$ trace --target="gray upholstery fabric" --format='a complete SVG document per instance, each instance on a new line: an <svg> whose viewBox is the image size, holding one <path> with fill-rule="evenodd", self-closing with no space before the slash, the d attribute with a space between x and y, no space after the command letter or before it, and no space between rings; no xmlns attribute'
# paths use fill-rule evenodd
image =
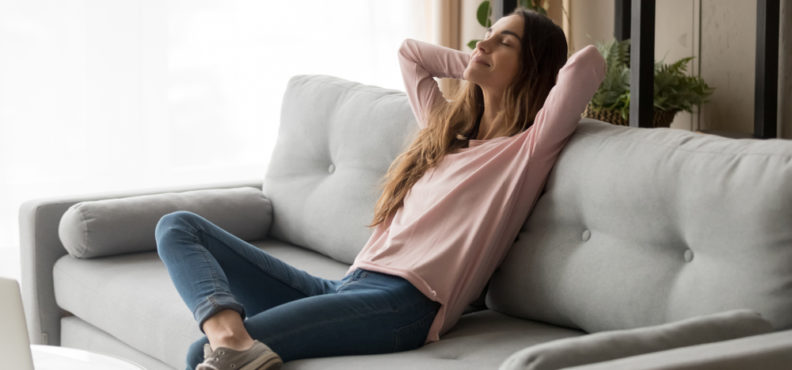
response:
<svg viewBox="0 0 792 370"><path fill-rule="evenodd" d="M291 79L284 96L278 138L263 185L264 194L272 200L274 218L271 233L273 237L314 250L350 265L373 231L365 226L371 222L375 204L381 192L379 182L390 164L406 146L418 128L404 92L368 86L327 76L296 76Z"/></svg>
<svg viewBox="0 0 792 370"><path fill-rule="evenodd" d="M132 362L141 366L148 370L173 370L174 368L129 346L103 331L96 328L75 316L69 316L61 319L62 334L61 345L65 347L75 348L108 355ZM185 366L181 366L175 369L183 370Z"/></svg>
<svg viewBox="0 0 792 370"><path fill-rule="evenodd" d="M66 332L69 328L64 326L63 339L72 338L66 343L70 346L131 357L129 352L112 352L119 349L102 341L79 343L94 328L98 334L110 336L155 360L177 369L183 368L188 346L202 335L186 307L169 281L166 269L155 253L139 253L120 256L91 259L79 259L68 255L61 258L55 266L57 301L59 305L75 315L80 322L72 320L72 332ZM464 316L460 323L439 342L411 352L372 356L354 356L354 365L362 370L379 363L378 368L401 369L408 363L432 364L433 368L464 369L477 363L482 368L494 368L511 353L521 348L546 341L579 335L583 332L508 317L491 311L481 311ZM336 279L342 278L348 266L308 250L297 248L276 240L266 240L253 244L289 263L321 277ZM350 356L296 361L288 365L291 369L338 368L350 365Z"/></svg>
<svg viewBox="0 0 792 370"><path fill-rule="evenodd" d="M581 366L571 367L567 370L699 370L743 370L750 369L773 370L789 370L792 366L792 330L779 332L681 348Z"/></svg>
<svg viewBox="0 0 792 370"><path fill-rule="evenodd" d="M771 324L751 310L734 310L715 314L702 316L656 326L633 329L602 332L578 337L562 339L536 345L519 351L508 357L499 370L552 370L578 365L605 361L647 353L694 345L721 341L767 333L772 330Z"/></svg>
<svg viewBox="0 0 792 370"><path fill-rule="evenodd" d="M172 366L183 367L188 346L202 335L189 310L179 296L168 275L165 267L155 252L91 259L80 259L67 255L58 260L54 268L55 290L58 305L86 322L144 353ZM307 250L290 246L276 240L267 240L253 244L299 268L306 269L315 275L327 278L341 279L348 266Z"/></svg>
<svg viewBox="0 0 792 370"><path fill-rule="evenodd" d="M286 363L283 370L334 369L358 369L362 370L377 369L387 370L420 369L456 369L495 369L503 358L519 347L583 334L582 333L544 324L511 318L488 310L464 316L454 330L445 337L443 341L427 345L418 350L388 354L359 356L341 356L299 360ZM161 370L184 369L184 363L165 363L133 349L117 339L85 322L75 316L63 318L63 345L103 353L128 359L144 366L149 370ZM187 349L177 349L182 353Z"/></svg>
<svg viewBox="0 0 792 370"><path fill-rule="evenodd" d="M184 356L187 346L202 335L192 316L170 281L165 268L154 251L89 260L76 258L69 255L63 257L55 264L54 271L56 299L59 306L83 320L143 353L168 363L184 362Z"/></svg>
<svg viewBox="0 0 792 370"><path fill-rule="evenodd" d="M32 344L58 344L60 336L60 320L62 312L55 302L54 295L52 268L57 259L67 254L60 242L57 231L60 216L75 202L67 199L61 200L33 200L25 202L20 208L19 222L20 226L21 287L24 307L29 337Z"/></svg>
<svg viewBox="0 0 792 370"><path fill-rule="evenodd" d="M443 370L448 369L495 369L511 353L523 347L554 340L582 335L582 332L506 316L490 310L485 310L461 316L459 323L438 341L410 351L386 354L362 356L341 356L293 361L285 364L284 370L312 370L381 369L388 370L421 369Z"/></svg>
<svg viewBox="0 0 792 370"><path fill-rule="evenodd" d="M63 214L59 226L59 235L62 243L71 256L82 258L90 258L116 255L126 253L157 250L154 235L155 226L161 217L168 213L181 210L195 212L244 240L262 240L270 229L272 205L258 188L246 187L230 189L211 189L172 193L166 193L122 198L80 202L72 206Z"/></svg>
<svg viewBox="0 0 792 370"><path fill-rule="evenodd" d="M145 191L102 193L85 196L81 196L35 199L28 201L21 205L19 213L20 235L20 249L22 270L21 283L22 293L29 335L31 343L57 345L60 340L60 319L63 311L55 304L52 269L56 261L67 253L60 241L58 234L58 228L61 217L69 207L79 202L169 192L198 190L208 188L230 188L246 186L259 187L255 182L223 182L194 186L158 188Z"/></svg>
<svg viewBox="0 0 792 370"><path fill-rule="evenodd" d="M515 316L594 332L648 326L731 309L747 308L757 311L778 329L792 326L792 156L792 140L736 140L672 129L639 129L615 126L584 119L561 155L548 180L545 194L539 199L515 243L491 281L487 298L488 307Z"/></svg>

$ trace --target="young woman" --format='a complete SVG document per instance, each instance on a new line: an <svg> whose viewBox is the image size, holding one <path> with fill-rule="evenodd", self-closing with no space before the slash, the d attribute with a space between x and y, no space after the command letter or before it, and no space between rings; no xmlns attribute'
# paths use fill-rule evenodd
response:
<svg viewBox="0 0 792 370"><path fill-rule="evenodd" d="M412 144L392 164L385 177L384 189L375 209L372 235L341 281L312 276L239 239L193 213L177 212L162 217L155 230L159 253L175 285L206 337L194 343L187 354L188 369L276 369L285 361L301 358L405 351L435 341L455 325L467 305L476 299L516 238L564 144L575 129L581 114L605 74L604 60L591 45L566 60L567 47L563 31L542 15L520 9L496 22L471 54L407 39L398 52L410 104L422 130ZM465 80L451 102L444 99L433 77L447 77Z"/></svg>

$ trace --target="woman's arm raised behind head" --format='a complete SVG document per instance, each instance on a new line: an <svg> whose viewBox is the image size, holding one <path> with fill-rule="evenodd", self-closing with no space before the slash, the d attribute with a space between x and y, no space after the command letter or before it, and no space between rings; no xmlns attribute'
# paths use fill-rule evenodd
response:
<svg viewBox="0 0 792 370"><path fill-rule="evenodd" d="M603 58L594 46L589 45L572 55L567 62L559 71L556 84L551 90L541 109L538 113L531 128L533 139L534 147L531 151L531 156L554 156L558 154L568 138L575 130L582 113L604 78L606 65Z"/></svg>
<svg viewBox="0 0 792 370"><path fill-rule="evenodd" d="M463 73L468 64L470 57L468 53L445 47L411 39L405 39L398 52L400 65L407 95L418 124L421 128L425 128L428 117L428 113L433 105L439 102L444 102L442 94L434 77L462 79Z"/></svg>

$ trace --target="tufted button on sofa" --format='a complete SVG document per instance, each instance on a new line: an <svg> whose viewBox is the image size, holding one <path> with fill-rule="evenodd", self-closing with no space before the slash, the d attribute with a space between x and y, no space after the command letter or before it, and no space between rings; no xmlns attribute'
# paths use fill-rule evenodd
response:
<svg viewBox="0 0 792 370"><path fill-rule="evenodd" d="M390 354L306 359L286 363L284 369L548 369L574 366L578 369L723 368L787 369L792 360L792 142L784 140L735 140L671 129L637 129L582 119L547 180L546 186L510 250L479 299L441 340L416 350ZM202 335L180 299L155 251L153 233L158 217L178 209L196 212L284 261L322 277L340 279L370 235L368 227L379 192L379 179L419 130L404 93L326 76L292 77L284 96L278 139L263 181L28 201L20 209L23 293L31 341L86 349L128 358L152 370L183 369L188 346Z"/></svg>

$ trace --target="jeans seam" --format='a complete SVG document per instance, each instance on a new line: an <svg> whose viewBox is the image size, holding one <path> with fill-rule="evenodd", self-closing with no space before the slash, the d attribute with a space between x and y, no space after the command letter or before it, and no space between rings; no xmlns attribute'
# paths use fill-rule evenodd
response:
<svg viewBox="0 0 792 370"><path fill-rule="evenodd" d="M207 296L205 300L211 307L209 311L210 312L221 306L216 299L216 295L219 293L220 287L218 283L218 277L213 268L208 268L209 272L211 276L212 285L212 293ZM211 259L204 253L200 253L206 263L211 265ZM202 323L201 321L206 321L211 317L204 317L203 320L199 319L199 328L202 332L203 330L201 327ZM227 294L228 296L233 297L233 295L230 291L230 285L228 292L222 292L223 294ZM202 232L202 229L197 231ZM208 250L206 251L211 254Z"/></svg>
<svg viewBox="0 0 792 370"><path fill-rule="evenodd" d="M349 280L339 285L336 289L336 293L339 293L340 290L352 284L353 283L358 281L365 276L362 276L364 272L365 271L359 270L354 270Z"/></svg>
<svg viewBox="0 0 792 370"><path fill-rule="evenodd" d="M353 315L346 315L341 318L337 317L331 320L325 321L313 322L307 326L302 326L298 328L291 330L281 332L266 339L272 340L276 340L280 338L289 336L318 327L323 326L321 325L331 324L361 317L363 315L355 314ZM382 309L367 313L368 317L394 313L395 313L394 309Z"/></svg>
<svg viewBox="0 0 792 370"><path fill-rule="evenodd" d="M271 278L290 288L295 290L306 296L312 296L309 294L302 289L299 288L270 273L270 272L254 263L246 256L240 253L233 248L227 248L232 252L261 272L265 273L267 275ZM202 227L197 230L205 237L211 238L217 242L224 244L221 240L207 232Z"/></svg>
<svg viewBox="0 0 792 370"><path fill-rule="evenodd" d="M399 332L403 330L414 326L418 324L424 324L425 321L431 318L433 320L436 315L438 311L434 310L425 314L418 319L408 324L402 326L398 328L394 329L394 346L393 351L395 352L401 350L402 342ZM427 327L427 332L429 329Z"/></svg>

